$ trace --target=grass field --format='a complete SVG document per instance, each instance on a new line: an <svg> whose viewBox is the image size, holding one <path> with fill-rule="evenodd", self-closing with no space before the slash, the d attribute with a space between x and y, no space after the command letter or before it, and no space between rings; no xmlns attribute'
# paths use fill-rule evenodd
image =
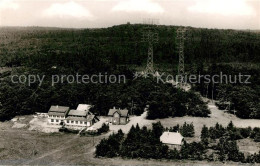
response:
<svg viewBox="0 0 260 166"><path fill-rule="evenodd" d="M134 160L118 158L106 159L108 158L95 158L94 153L95 149L93 145L95 145L103 138L108 136L108 134L96 137L79 137L78 135L59 133L54 134L44 133L38 133L34 131L29 131L25 129L10 129L6 130L5 128L10 126L10 122L6 122L9 124L0 123L0 165L68 165L88 165L92 164L101 165L165 165L191 165L189 164L198 165L222 165L222 163L209 163L205 161L178 161L156 160ZM226 165L237 165L237 163L229 163Z"/></svg>

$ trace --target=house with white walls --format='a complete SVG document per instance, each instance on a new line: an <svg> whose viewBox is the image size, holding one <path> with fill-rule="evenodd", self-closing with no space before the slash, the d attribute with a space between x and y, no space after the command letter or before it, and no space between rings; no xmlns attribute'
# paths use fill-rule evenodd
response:
<svg viewBox="0 0 260 166"><path fill-rule="evenodd" d="M66 118L65 123L65 127L73 129L80 129L92 126L95 123L100 120L93 114L89 110L91 107L91 105L83 104L79 104L76 110L70 110L67 117Z"/></svg>
<svg viewBox="0 0 260 166"><path fill-rule="evenodd" d="M56 105L58 106L51 106L48 113L48 123L54 125L62 125L64 122L68 114L70 108L65 106L60 106Z"/></svg>

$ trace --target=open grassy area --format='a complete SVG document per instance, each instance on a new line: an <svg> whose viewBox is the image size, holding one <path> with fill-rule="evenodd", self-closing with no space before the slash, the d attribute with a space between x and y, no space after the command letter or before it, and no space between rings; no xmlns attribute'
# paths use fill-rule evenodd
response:
<svg viewBox="0 0 260 166"><path fill-rule="evenodd" d="M74 158L77 159L79 162L85 153L93 154L94 146L104 136L94 137L81 137L77 135L61 133L42 133L34 131L29 131L26 129L19 129L11 128L11 122L5 122L0 124L0 165L11 164L49 164L53 163L74 164L73 160L70 159ZM85 162L89 159L85 158ZM76 156L79 154L81 156Z"/></svg>
<svg viewBox="0 0 260 166"><path fill-rule="evenodd" d="M206 125L208 127L215 126L216 122L224 126L227 126L230 121L232 121L236 127L243 128L249 127L249 126L253 128L256 127L260 127L260 120L256 119L242 119L238 118L234 115L230 114L218 109L213 103L209 103L208 106L211 112L210 117L206 118L202 117L189 117L191 116L180 117L161 119L156 119L161 122L164 127L172 127L178 124L182 125L185 122L189 123L193 123L195 131L195 136L199 137L202 129L203 125Z"/></svg>
<svg viewBox="0 0 260 166"><path fill-rule="evenodd" d="M195 137L193 138L185 138L188 142L197 141L201 140L199 139L203 125L206 125L207 127L211 127L215 126L216 122L226 127L231 120L235 126L241 128L245 128L249 127L249 126L253 128L256 127L260 127L260 120L256 119L241 119L237 117L234 115L230 114L218 109L213 103L209 103L208 106L211 112L210 116L209 118L197 117L191 117L187 116L183 117L179 117L163 119L156 119L165 127L172 127L178 124L183 126L184 122L189 123L187 124L193 123L195 131ZM238 140L238 145L241 150L242 151L246 154L251 154L258 153L260 150L260 144L259 142L255 142L251 139L244 139L242 140Z"/></svg>
<svg viewBox="0 0 260 166"><path fill-rule="evenodd" d="M222 165L222 163L210 163L206 161L178 161L156 160L136 160L117 158L107 159L109 158L95 158L94 153L95 149L93 145L96 145L101 139L108 136L109 134L99 136L94 138L94 144L93 143L93 137L79 137L78 135L59 133L54 134L46 133L38 133L34 131L29 131L25 129L6 129L11 126L11 122L5 122L0 124L0 164L3 165L48 165L55 165L59 164L66 165L88 165L92 164L101 165L189 165L191 164L199 166L200 165ZM230 162L226 165L237 165L237 163Z"/></svg>

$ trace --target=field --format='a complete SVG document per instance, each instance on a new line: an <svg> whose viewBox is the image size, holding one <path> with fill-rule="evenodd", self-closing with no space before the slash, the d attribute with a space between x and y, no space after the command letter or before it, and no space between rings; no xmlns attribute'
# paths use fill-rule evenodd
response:
<svg viewBox="0 0 260 166"><path fill-rule="evenodd" d="M102 165L171 165L190 165L191 163L194 165L221 165L224 163L210 163L206 161L178 161L156 160L134 160L118 158L106 159L108 158L95 158L94 155L95 147L102 138L108 137L109 134L117 130L119 126L113 126L110 132L104 135L93 137L88 136L80 137L80 135L60 133L47 133L27 130L31 127L27 125L20 128L12 128L15 122L9 121L0 123L0 165L14 164L35 165L46 165L44 164L52 165L56 164L77 165L95 164ZM236 117L218 110L213 104L209 104L209 107L212 113L210 118L184 117L180 117L157 120L155 121L159 121L166 127L170 127L178 124L182 124L186 121L188 123L193 123L195 127L195 137L191 140L198 140L202 125L213 126L217 122L226 126L231 119L237 127L245 127L249 126L256 127L260 127L259 120L243 120L236 118ZM238 144L242 152L251 153L258 152L260 148L260 144L248 139L238 140ZM145 114L141 116L139 117L131 117L131 121L123 130L127 131L130 126L140 122L144 125L144 124L149 126L153 121L144 120ZM24 116L19 118L24 124L28 124L31 120L33 116ZM237 165L238 163L227 162L226 165Z"/></svg>
<svg viewBox="0 0 260 166"><path fill-rule="evenodd" d="M211 111L211 114L209 118L193 117L187 117L189 116L183 117L179 117L163 119L157 120L161 122L164 127L172 127L178 124L182 125L184 122L189 123L193 123L195 131L195 137L190 139L189 137L188 142L193 141L198 141L201 139L199 138L203 125L205 125L208 127L215 126L216 122L224 126L227 126L230 121L232 121L236 127L243 128L249 127L249 126L253 128L256 127L260 127L260 120L254 119L242 119L238 118L234 115L225 112L218 109L213 103L209 103L208 106ZM260 148L260 143L257 143L250 139L242 139L244 140L239 140L238 143L239 147L243 152L252 154L257 153L259 152Z"/></svg>
<svg viewBox="0 0 260 166"><path fill-rule="evenodd" d="M118 158L108 159L102 158L102 159L94 157L95 145L103 138L108 136L108 134L96 137L80 137L77 135L58 133L52 134L42 133L38 133L34 131L29 131L25 129L11 129L5 130L11 126L10 122L0 123L0 142L1 140L0 149L0 164L3 165L21 165L19 164L28 165L46 165L44 164L53 165L61 164L72 165L84 165L88 164L109 165L172 165L174 164L179 165L183 165L192 163L195 165L200 165L204 164L207 165L210 164L206 162L184 161L148 160L131 160ZM227 165L237 165L237 163L230 163ZM221 165L221 163L214 163L215 165ZM212 165L213 163L209 163Z"/></svg>

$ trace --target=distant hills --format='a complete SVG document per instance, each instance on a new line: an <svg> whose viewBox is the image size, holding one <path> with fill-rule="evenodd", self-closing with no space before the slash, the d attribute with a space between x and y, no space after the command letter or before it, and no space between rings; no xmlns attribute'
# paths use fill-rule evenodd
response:
<svg viewBox="0 0 260 166"><path fill-rule="evenodd" d="M1 27L0 38L0 54L1 66L10 65L16 65L23 64L28 57L37 56L48 56L51 54L83 54L90 53L94 55L99 56L115 64L119 64L140 65L146 62L147 52L147 44L141 42L142 34L145 30L145 25L137 24L125 24L107 28L85 29L58 28L48 27ZM205 62L206 63L255 62L260 62L260 45L259 30L250 31L244 30L232 30L214 29L196 28L188 27L187 38L185 45L185 63L188 64ZM155 32L159 33L159 42L154 45L154 59L155 63L159 64L163 63L178 64L178 57L175 39L177 26L170 26L160 25L153 27Z"/></svg>

